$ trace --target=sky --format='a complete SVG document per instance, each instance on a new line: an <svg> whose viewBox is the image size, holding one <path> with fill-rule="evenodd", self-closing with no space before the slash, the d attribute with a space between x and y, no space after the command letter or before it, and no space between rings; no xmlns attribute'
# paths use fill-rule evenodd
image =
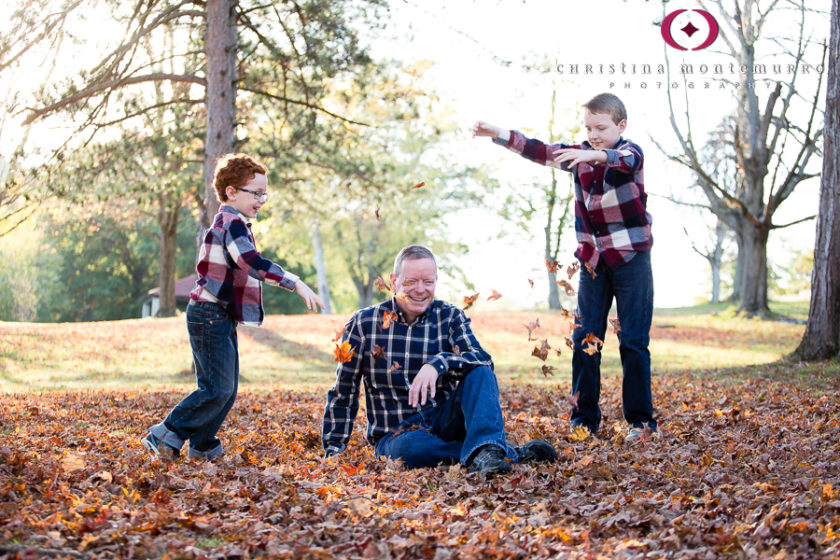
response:
<svg viewBox="0 0 840 560"><path fill-rule="evenodd" d="M668 77L655 74L657 66L666 62L666 49L672 64L692 64L696 73L685 81L675 77L669 89L677 102L689 95L694 133L699 138L734 108L734 86L722 86L714 80L715 64L723 65L724 77L734 78L720 38L704 50L694 50L711 35L711 25L697 10L699 2L673 0L667 4L667 13L684 8L669 27L676 42L689 50L682 53L667 45L659 28L652 23L663 19L662 3L642 0L597 0L588 2L467 0L453 1L394 2L390 14L395 37L375 43L375 53L398 53L399 57L434 60L436 64L425 76L464 133L451 147L458 160L485 168L510 189L537 181L550 181L550 171L525 160L483 138L471 139L470 128L479 119L545 139L553 89L558 92L557 131L583 122L579 106L597 93L611 92L623 99L629 113L626 135L645 150L645 184L653 226L653 261L656 307L690 306L711 293L710 269L706 261L694 252L685 227L698 245L708 244L708 218L668 202L667 197L689 191L692 175L665 157L654 145L653 138L667 149L676 149L676 139L668 120ZM498 218L481 211L468 209L452 223L457 233L472 249L461 264L478 291L489 295L494 288L506 297L489 305L512 308L544 305L547 290L541 224L534 223L532 240L522 233L498 234L504 227ZM814 221L770 234L770 262L787 265L794 250L814 247ZM781 207L774 222L783 223L817 213L818 180L810 180ZM795 14L789 13L767 25L771 37L794 32ZM576 245L572 229L565 233L560 262L569 263ZM814 37L828 35L828 20L813 16ZM550 63L552 71L543 73L522 71L523 63ZM689 23L699 30L690 36L679 31ZM827 2L809 2L810 8L829 7ZM780 59L765 56L761 61L769 64ZM804 62L819 65L819 55ZM652 74L644 74L643 64L651 67ZM789 74L774 76L786 82ZM531 290L529 277L537 283ZM718 24L725 33L727 23ZM585 140L583 135L568 140Z"/></svg>

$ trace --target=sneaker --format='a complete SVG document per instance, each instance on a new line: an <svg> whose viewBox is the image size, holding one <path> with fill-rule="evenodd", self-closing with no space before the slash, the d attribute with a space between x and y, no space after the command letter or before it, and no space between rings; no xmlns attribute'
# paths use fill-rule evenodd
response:
<svg viewBox="0 0 840 560"><path fill-rule="evenodd" d="M468 465L468 472L481 474L491 476L498 474L506 474L511 472L512 468L510 463L506 458L505 452L501 447L490 444L480 447L474 454Z"/></svg>
<svg viewBox="0 0 840 560"><path fill-rule="evenodd" d="M635 426L631 426L628 435L624 439L625 442L630 443L637 441L644 440L649 440L655 432L646 427L644 428L640 428Z"/></svg>
<svg viewBox="0 0 840 560"><path fill-rule="evenodd" d="M556 461L558 457L557 453L553 446L544 439L537 438L530 441L524 445L516 448L519 463Z"/></svg>
<svg viewBox="0 0 840 560"><path fill-rule="evenodd" d="M180 450L163 442L160 440L150 432L140 440L143 446L143 447L153 454L160 457L168 459L174 459L180 457Z"/></svg>

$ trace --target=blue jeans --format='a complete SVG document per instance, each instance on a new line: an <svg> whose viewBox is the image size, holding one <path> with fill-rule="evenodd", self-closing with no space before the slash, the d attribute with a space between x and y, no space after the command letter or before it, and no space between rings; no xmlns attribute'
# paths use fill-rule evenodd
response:
<svg viewBox="0 0 840 560"><path fill-rule="evenodd" d="M216 434L235 401L238 388L239 366L236 324L222 307L216 303L192 301L188 306L186 316L190 342L193 354L197 385L196 389L175 406L163 422L152 427L150 431L160 440L180 450L186 440L190 441L188 456L213 458L223 453L222 445Z"/></svg>
<svg viewBox="0 0 840 560"><path fill-rule="evenodd" d="M443 406L422 410L408 418L394 431L380 438L375 444L375 455L402 460L407 467L427 467L459 461L465 465L478 448L487 444L494 444L502 448L513 461L517 460L516 450L506 443L497 380L492 369L484 365L471 371L461 380L453 394Z"/></svg>
<svg viewBox="0 0 840 560"><path fill-rule="evenodd" d="M578 393L578 408L571 415L571 424L585 426L594 432L598 430L601 419L601 411L599 406L601 353L590 355L582 351L582 342L590 332L604 341L611 304L615 297L620 328L618 335L620 356L623 371L622 392L623 415L626 421L632 425L640 428L647 423L655 431L657 422L653 417L649 344L653 305L653 283L650 258L650 252L639 252L628 262L614 271L601 261L595 270L597 277L593 279L585 270L580 272L578 303L579 326L573 333L574 348L572 362L572 393Z"/></svg>

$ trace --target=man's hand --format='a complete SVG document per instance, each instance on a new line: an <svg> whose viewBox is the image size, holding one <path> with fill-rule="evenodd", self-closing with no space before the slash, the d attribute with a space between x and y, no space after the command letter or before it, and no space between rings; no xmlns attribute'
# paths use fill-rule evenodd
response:
<svg viewBox="0 0 840 560"><path fill-rule="evenodd" d="M607 154L602 150L589 150L568 148L558 150L558 155L552 160L556 163L567 163L567 168L573 168L578 164L584 162L596 162L605 163L607 160Z"/></svg>
<svg viewBox="0 0 840 560"><path fill-rule="evenodd" d="M307 307L310 311L314 310L317 311L317 306L320 306L323 311L324 309L324 305L322 301L315 292L299 279L295 284L295 290L304 301Z"/></svg>
<svg viewBox="0 0 840 560"><path fill-rule="evenodd" d="M428 393L428 398L434 398L436 393L436 384L438 373L436 369L429 364L424 364L420 369L413 381L409 391L409 404L413 407L422 406L426 404Z"/></svg>
<svg viewBox="0 0 840 560"><path fill-rule="evenodd" d="M473 127L472 131L473 137L480 136L487 136L493 138L498 137L501 132L501 128L486 122L482 121L477 121Z"/></svg>

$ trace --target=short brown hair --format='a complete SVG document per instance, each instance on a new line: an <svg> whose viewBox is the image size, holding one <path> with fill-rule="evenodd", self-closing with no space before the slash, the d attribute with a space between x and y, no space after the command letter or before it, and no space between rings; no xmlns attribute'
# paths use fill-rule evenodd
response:
<svg viewBox="0 0 840 560"><path fill-rule="evenodd" d="M255 177L256 174L267 174L267 168L251 157L243 153L231 154L223 155L217 159L214 175L214 185L219 201L223 202L227 201L226 187L230 186L235 188L242 187Z"/></svg>
<svg viewBox="0 0 840 560"><path fill-rule="evenodd" d="M627 115L625 107L623 103L616 95L609 93L602 93L594 97L582 106L587 109L592 113L609 113L615 124L619 124L623 120L627 120Z"/></svg>

